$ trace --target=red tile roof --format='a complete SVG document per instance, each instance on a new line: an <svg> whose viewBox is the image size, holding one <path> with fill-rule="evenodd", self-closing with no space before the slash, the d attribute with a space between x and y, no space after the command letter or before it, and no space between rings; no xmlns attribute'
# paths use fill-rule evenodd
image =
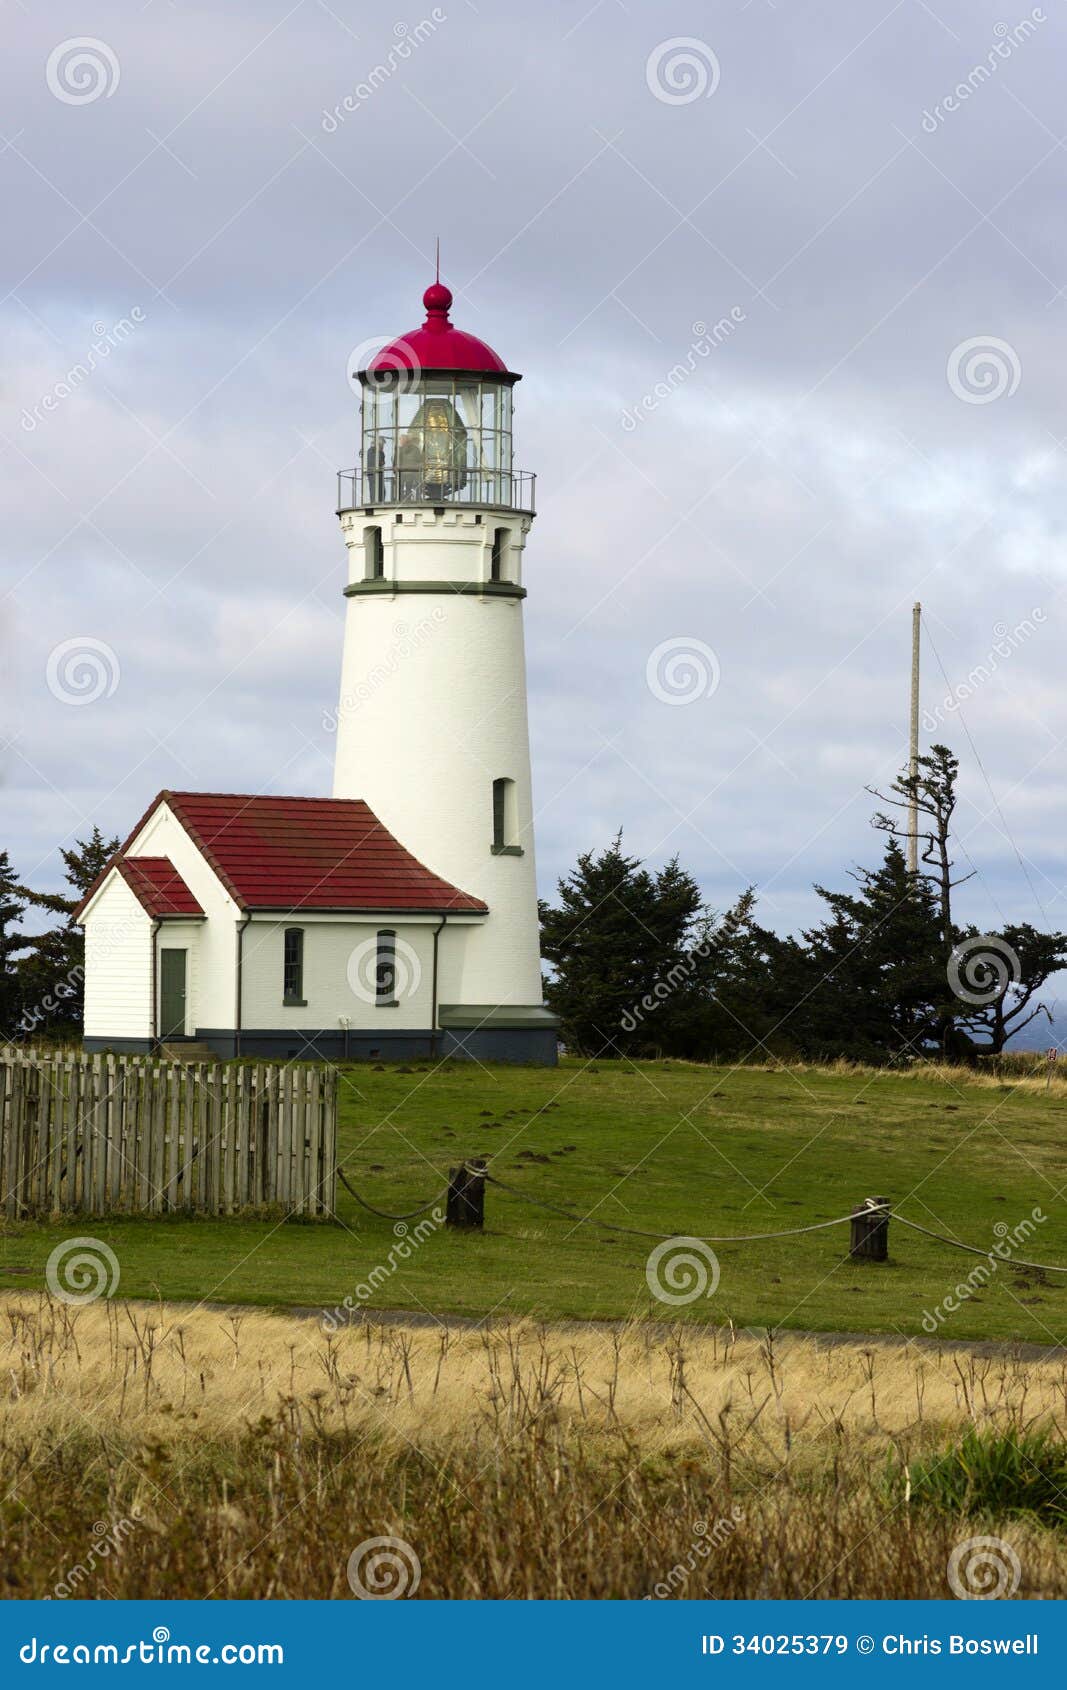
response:
<svg viewBox="0 0 1067 1690"><path fill-rule="evenodd" d="M487 905L431 872L398 842L363 801L173 791L160 792L108 868L125 858L125 854L160 804L169 806L236 903L244 910L316 910L487 914ZM77 920L101 883L102 875L74 914Z"/></svg>
<svg viewBox="0 0 1067 1690"><path fill-rule="evenodd" d="M120 857L113 863L150 916L154 918L183 916L202 917L205 912L170 860L165 857Z"/></svg>

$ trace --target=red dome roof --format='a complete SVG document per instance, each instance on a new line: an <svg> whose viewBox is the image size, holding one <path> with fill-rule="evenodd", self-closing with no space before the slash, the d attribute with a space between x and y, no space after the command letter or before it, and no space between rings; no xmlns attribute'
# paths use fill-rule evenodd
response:
<svg viewBox="0 0 1067 1690"><path fill-rule="evenodd" d="M422 371L475 373L502 376L515 380L497 354L483 341L453 326L448 315L453 299L451 291L438 281L428 287L422 299L428 314L424 324L381 349L369 361L366 374L408 372L416 374Z"/></svg>

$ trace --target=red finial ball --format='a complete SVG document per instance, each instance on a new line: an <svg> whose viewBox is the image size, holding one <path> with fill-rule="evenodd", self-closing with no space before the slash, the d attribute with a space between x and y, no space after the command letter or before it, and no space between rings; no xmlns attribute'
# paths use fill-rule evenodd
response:
<svg viewBox="0 0 1067 1690"><path fill-rule="evenodd" d="M423 297L424 306L429 314L446 316L453 302L453 296L450 290L443 284L438 281L430 285L426 290Z"/></svg>

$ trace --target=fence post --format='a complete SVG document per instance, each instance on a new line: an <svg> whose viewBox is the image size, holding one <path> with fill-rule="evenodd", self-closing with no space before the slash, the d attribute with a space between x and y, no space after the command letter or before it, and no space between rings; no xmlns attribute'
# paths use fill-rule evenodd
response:
<svg viewBox="0 0 1067 1690"><path fill-rule="evenodd" d="M854 1259L881 1262L888 1261L888 1229L891 1211L889 1197L868 1197L851 1213L849 1256Z"/></svg>
<svg viewBox="0 0 1067 1690"><path fill-rule="evenodd" d="M482 1229L484 1224L485 1178L485 1162L481 1158L450 1169L446 1205L446 1223L449 1227Z"/></svg>

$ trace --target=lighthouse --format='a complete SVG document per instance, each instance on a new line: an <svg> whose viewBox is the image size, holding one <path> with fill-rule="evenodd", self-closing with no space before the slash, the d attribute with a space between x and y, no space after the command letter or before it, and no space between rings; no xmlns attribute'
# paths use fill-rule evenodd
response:
<svg viewBox="0 0 1067 1690"><path fill-rule="evenodd" d="M338 512L348 555L344 648L332 797L169 790L158 793L75 912L86 933L85 1046L92 1051L161 1052L179 1058L271 1056L329 1060L437 1057L551 1064L557 1060L556 1021L542 1002L523 635L524 549L534 512L534 477L512 465L512 398L518 378L486 344L451 325L452 294L438 280L425 292L426 322L379 352L359 373L362 413L359 463L339 476Z"/></svg>
<svg viewBox="0 0 1067 1690"><path fill-rule="evenodd" d="M555 1052L554 1022L542 1002L524 644L525 546L534 516L535 477L514 465L512 423L516 375L489 346L451 323L452 294L438 279L425 291L425 323L379 350L358 373L361 395L360 457L356 468L339 475L338 513L348 555L344 647L334 766L334 798L361 800L419 862L487 907L485 920L445 922L438 949L440 1026L472 1054L493 1052L543 1061Z"/></svg>

